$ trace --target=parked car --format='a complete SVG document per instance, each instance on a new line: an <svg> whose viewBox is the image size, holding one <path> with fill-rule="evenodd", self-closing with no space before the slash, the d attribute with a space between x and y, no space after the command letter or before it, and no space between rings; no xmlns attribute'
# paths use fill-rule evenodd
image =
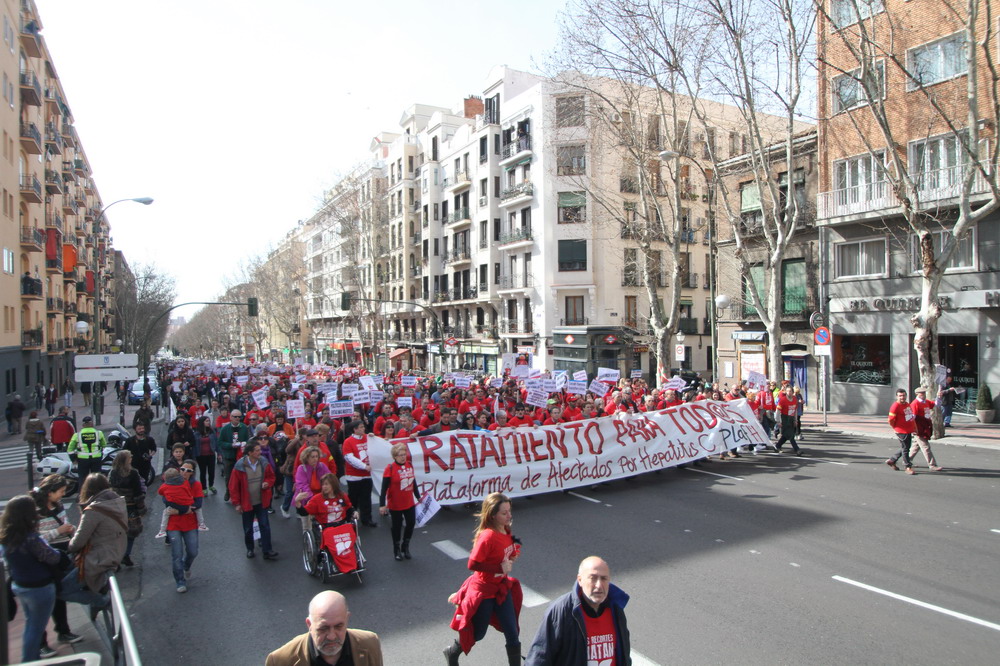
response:
<svg viewBox="0 0 1000 666"><path fill-rule="evenodd" d="M141 405L144 395L142 384L137 385L133 385L128 394L127 403L129 405ZM158 388L152 386L151 391L151 404L156 404L160 399L160 392Z"/></svg>

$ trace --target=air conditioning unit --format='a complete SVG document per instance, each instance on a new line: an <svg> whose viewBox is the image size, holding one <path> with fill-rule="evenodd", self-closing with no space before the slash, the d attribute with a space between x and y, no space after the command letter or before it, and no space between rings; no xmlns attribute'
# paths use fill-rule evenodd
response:
<svg viewBox="0 0 1000 666"><path fill-rule="evenodd" d="M487 196L481 196L479 199L479 207L486 207L488 202L488 200Z"/></svg>
<svg viewBox="0 0 1000 666"><path fill-rule="evenodd" d="M616 112L612 112L609 117L610 117L610 121L614 123L619 123L622 121L622 117L620 113Z"/></svg>

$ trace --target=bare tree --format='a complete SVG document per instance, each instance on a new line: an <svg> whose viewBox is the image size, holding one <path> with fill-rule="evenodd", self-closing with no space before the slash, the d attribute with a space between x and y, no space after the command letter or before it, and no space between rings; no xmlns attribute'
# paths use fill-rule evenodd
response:
<svg viewBox="0 0 1000 666"><path fill-rule="evenodd" d="M204 306L194 314L190 320L170 336L169 343L179 351L182 355L203 358L224 358L231 355L242 353L242 350L236 351L228 346L229 337L225 324L224 318L219 317L219 312L215 306Z"/></svg>
<svg viewBox="0 0 1000 666"><path fill-rule="evenodd" d="M160 273L154 264L138 264L128 274L115 276L115 298L113 304L113 310L116 320L116 327L125 349L137 352L141 350L156 350L162 345L166 336L168 321L166 317L160 318L151 330L150 327L155 319L172 305L175 299L175 282L173 277Z"/></svg>
<svg viewBox="0 0 1000 666"><path fill-rule="evenodd" d="M1000 195L995 168L1000 147L995 135L1000 119L1000 90L995 51L997 38L990 3L979 0L949 0L933 5L931 17L909 6L870 0L843 0L836 14L821 8L823 22L838 29L824 32L825 48L821 50L821 64L830 78L837 77L832 95L846 108L840 110L866 149L876 178L866 186L881 198L887 228L900 221L916 239L915 266L920 274L920 307L910 318L921 381L925 386L935 386L939 357L937 327L943 312L938 297L943 277L963 241L982 220L1000 208ZM942 76L925 57L908 57L902 47L917 23L946 26L938 34L952 36L956 57L947 61L956 71L946 73L951 82L940 83ZM935 158L929 142L917 142L908 154L908 142L920 138L921 129L951 156ZM902 81L888 94L888 81ZM936 434L942 434L939 416L935 423Z"/></svg>

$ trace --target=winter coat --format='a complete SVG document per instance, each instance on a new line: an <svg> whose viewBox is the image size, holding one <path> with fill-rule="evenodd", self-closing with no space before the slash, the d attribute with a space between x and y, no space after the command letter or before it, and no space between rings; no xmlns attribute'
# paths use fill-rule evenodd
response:
<svg viewBox="0 0 1000 666"><path fill-rule="evenodd" d="M537 632L525 662L525 666L584 666L588 664L584 613L577 583L571 591L552 602L548 608ZM630 597L617 586L610 584L606 602L613 614L616 640L615 663L621 666L631 666L630 639L624 609Z"/></svg>
<svg viewBox="0 0 1000 666"><path fill-rule="evenodd" d="M246 468L249 462L248 458L243 457L233 466L228 485L232 505L240 508L244 512L252 511ZM261 490L261 506L270 507L275 477L274 468L268 464L266 460L260 458L258 464L263 465L263 474L262 483L267 483L268 487Z"/></svg>
<svg viewBox="0 0 1000 666"><path fill-rule="evenodd" d="M68 549L70 553L76 553L90 547L84 558L84 581L91 591L100 593L106 587L109 576L119 565L126 549L128 520L125 500L113 490L107 489L99 493L82 507L80 525L71 540Z"/></svg>

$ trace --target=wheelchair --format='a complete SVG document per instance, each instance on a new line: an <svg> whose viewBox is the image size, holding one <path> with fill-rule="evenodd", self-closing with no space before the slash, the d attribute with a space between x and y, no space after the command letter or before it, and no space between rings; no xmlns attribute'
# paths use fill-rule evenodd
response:
<svg viewBox="0 0 1000 666"><path fill-rule="evenodd" d="M355 514L348 520L326 525L322 525L313 519L309 530L303 532L302 539L303 546L302 561L305 571L311 576L321 578L323 583L327 584L337 577L352 574L356 576L359 583L363 583L363 574L366 569L365 565L366 561L360 546L361 542L357 515ZM350 571L340 571L332 554L323 543L323 530L332 527L338 527L345 524L353 526L354 534L354 549L358 567Z"/></svg>

